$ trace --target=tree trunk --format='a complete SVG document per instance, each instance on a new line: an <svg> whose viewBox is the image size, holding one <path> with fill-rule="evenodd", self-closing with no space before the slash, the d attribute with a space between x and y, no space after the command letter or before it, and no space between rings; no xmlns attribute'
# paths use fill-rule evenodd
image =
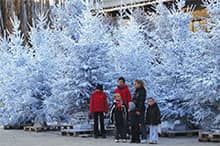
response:
<svg viewBox="0 0 220 146"><path fill-rule="evenodd" d="M1 8L1 16L2 18L0 24L1 22L1 25L2 29L1 27L2 32L1 32L3 35L3 31L8 30L8 32L11 32L12 28L12 25L10 19L13 14L13 1L11 0L1 0L0 4Z"/></svg>
<svg viewBox="0 0 220 146"><path fill-rule="evenodd" d="M37 2L34 0L0 0L0 36L3 36L5 30L9 30L8 31L10 34L12 30L12 25L10 19L14 14L18 17L21 22L21 24L20 28L23 34L26 36L28 31L29 31L29 25L33 25L33 20L37 19L36 18L36 13L43 13L50 9L50 5L52 1L48 0L41 0ZM64 1L65 0L53 0L53 4L58 4L62 5ZM50 21L50 18L47 19Z"/></svg>

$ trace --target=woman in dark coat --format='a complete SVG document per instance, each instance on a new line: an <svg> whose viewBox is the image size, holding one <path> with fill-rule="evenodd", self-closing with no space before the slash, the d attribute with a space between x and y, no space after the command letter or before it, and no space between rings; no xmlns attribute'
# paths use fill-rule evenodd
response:
<svg viewBox="0 0 220 146"><path fill-rule="evenodd" d="M146 143L147 141L146 142L147 137L145 123L145 111L146 107L145 109L146 93L147 95L146 90L144 85L144 81L140 80L135 80L134 82L135 92L133 98L133 102L134 102L136 106L136 111L137 109L136 113L139 117L140 115L141 123L141 143Z"/></svg>
<svg viewBox="0 0 220 146"><path fill-rule="evenodd" d="M152 144L156 144L158 141L158 126L161 122L161 115L160 110L157 103L155 102L154 98L150 97L148 100L148 105L146 117L146 124L149 125L150 131L150 143Z"/></svg>

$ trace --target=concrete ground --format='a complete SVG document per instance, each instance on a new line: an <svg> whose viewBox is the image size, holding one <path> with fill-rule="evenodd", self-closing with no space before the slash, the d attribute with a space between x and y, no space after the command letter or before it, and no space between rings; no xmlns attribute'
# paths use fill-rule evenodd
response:
<svg viewBox="0 0 220 146"><path fill-rule="evenodd" d="M0 129L0 146L102 146L123 145L131 145L135 146L139 144L128 144L130 143L122 144L124 143L115 144L113 138L111 137L106 138L108 139L102 139L84 138L70 137L62 136L57 132L44 132L40 133L30 132L25 132L22 130L6 130ZM160 138L160 143L156 145L159 146L220 146L220 143L204 143L198 142L197 137L190 138L186 138L182 137L183 138ZM148 145L150 144L146 144L144 145Z"/></svg>

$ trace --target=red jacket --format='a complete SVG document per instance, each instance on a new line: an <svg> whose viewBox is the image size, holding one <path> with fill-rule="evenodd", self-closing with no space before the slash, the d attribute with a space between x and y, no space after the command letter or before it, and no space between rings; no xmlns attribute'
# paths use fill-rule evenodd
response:
<svg viewBox="0 0 220 146"><path fill-rule="evenodd" d="M130 91L127 85L123 86L125 87L118 87L115 89L115 93L119 93L121 95L123 102L126 106L128 109L128 103L132 101L132 99Z"/></svg>
<svg viewBox="0 0 220 146"><path fill-rule="evenodd" d="M99 112L103 112L107 113L108 112L108 108L107 97L105 93L101 91L94 91L90 98L90 113Z"/></svg>

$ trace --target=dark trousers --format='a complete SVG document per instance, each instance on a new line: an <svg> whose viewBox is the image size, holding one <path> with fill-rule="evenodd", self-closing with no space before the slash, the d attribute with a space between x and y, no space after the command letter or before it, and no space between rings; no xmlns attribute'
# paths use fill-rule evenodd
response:
<svg viewBox="0 0 220 146"><path fill-rule="evenodd" d="M141 136L142 140L146 140L147 138L147 132L145 124L145 111L141 112L141 130L140 128L141 132Z"/></svg>
<svg viewBox="0 0 220 146"><path fill-rule="evenodd" d="M94 116L94 134L95 136L99 136L99 134L102 134L100 135L105 136L105 132L104 121L104 113L102 112L95 112L93 116ZM99 124L100 122L101 132L101 133L99 133Z"/></svg>
<svg viewBox="0 0 220 146"><path fill-rule="evenodd" d="M136 126L132 126L131 129L131 138L132 136L131 141L131 142L136 143L140 143L140 128L137 124Z"/></svg>
<svg viewBox="0 0 220 146"><path fill-rule="evenodd" d="M128 110L127 111L127 115L126 116L127 118L125 122L125 132L127 136L128 134L128 138L126 135L126 139L130 139L130 135L131 133L129 128L130 126L129 125L129 121L128 123L129 119Z"/></svg>
<svg viewBox="0 0 220 146"><path fill-rule="evenodd" d="M119 140L120 139L126 139L126 125L123 123L118 123L117 122L116 127L115 139Z"/></svg>

